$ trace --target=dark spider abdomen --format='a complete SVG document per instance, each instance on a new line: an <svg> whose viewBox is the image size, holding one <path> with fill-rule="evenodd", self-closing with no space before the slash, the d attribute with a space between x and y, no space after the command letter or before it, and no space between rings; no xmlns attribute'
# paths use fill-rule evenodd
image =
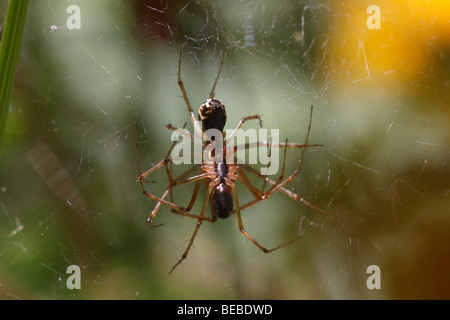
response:
<svg viewBox="0 0 450 320"><path fill-rule="evenodd" d="M230 216L233 209L233 200L230 188L222 181L214 190L212 198L212 203L214 210L218 217L224 219Z"/></svg>

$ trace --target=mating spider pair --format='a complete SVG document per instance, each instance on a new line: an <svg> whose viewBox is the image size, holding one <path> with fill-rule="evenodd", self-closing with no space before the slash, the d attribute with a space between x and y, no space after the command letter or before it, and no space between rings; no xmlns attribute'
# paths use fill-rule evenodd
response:
<svg viewBox="0 0 450 320"><path fill-rule="evenodd" d="M141 174L138 146L138 141L136 141L137 164L139 175L137 179L144 195L158 202L147 219L147 224L151 227L156 227L161 225L153 225L152 221L163 204L171 207L173 213L198 220L192 236L182 256L172 268L170 273L186 258L203 221L215 222L218 218L226 218L236 212L239 229L241 233L266 254L288 245L300 238L301 234L290 240L269 250L252 238L244 228L241 215L242 210L266 199L277 191L281 191L288 196L298 202L323 213L327 212L313 205L295 193L283 187L298 175L301 168L306 147L323 146L318 144L308 144L312 118L312 105L306 138L304 143L275 143L279 147L284 148L284 159L281 173L276 181L270 179L247 164L238 164L237 159L234 155L240 146L228 147L228 143L245 122L251 120L257 120L262 127L259 114L242 118L222 148L222 155L206 150L217 142L213 139L207 142L201 142L186 130L179 129L167 124L168 129L179 132L187 136L195 143L201 144L203 153L207 157L202 163L193 166L176 178L172 178L172 168L173 160L171 153L177 141L175 141L166 156L149 170ZM222 102L215 98L215 89L225 58L224 53L219 70L208 99L199 108L198 117L202 125L200 129L186 93L181 77L181 51L178 66L178 83L184 99L195 130L199 131L202 137L207 129L217 129L225 138L224 128L226 120L226 114L225 107ZM164 166L170 183L160 198L145 190L144 183L154 182L145 180L154 172ZM170 195L172 198L172 191L176 186L191 182L195 182L191 199L187 207L183 207L165 199ZM296 170L285 179L286 148L302 148L300 159ZM239 202L235 184L236 180L243 184L251 192L255 199L241 206ZM195 214L191 212L198 195L202 180L206 183L207 188L200 214ZM261 189L254 186L249 180L245 171L264 181ZM255 144L245 144L245 149L261 146L271 147L272 142L260 141ZM235 161L216 161L217 157L221 160L225 160L225 154L229 158L230 150ZM210 201L211 217L205 216L208 203ZM272 185L268 190L264 191L266 183ZM188 177L196 171L197 175Z"/></svg>

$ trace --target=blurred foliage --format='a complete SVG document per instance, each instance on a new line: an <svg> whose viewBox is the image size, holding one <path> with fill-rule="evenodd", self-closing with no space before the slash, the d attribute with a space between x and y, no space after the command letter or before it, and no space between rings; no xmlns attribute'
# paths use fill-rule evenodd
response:
<svg viewBox="0 0 450 320"><path fill-rule="evenodd" d="M447 1L379 1L382 29L368 30L366 25L368 1L343 1L338 7L331 1L181 1L46 1L31 1L9 113L0 172L0 298L14 299L349 299L450 298L449 213L449 78L450 68L449 31L450 9ZM266 256L239 234L235 216L212 224L204 222L188 258L169 276L168 271L181 256L195 227L195 220L173 215L165 206L154 220L165 225L152 230L144 223L155 203L142 194L136 180L136 122L142 166L149 169L166 154L171 143L166 124L182 127L189 119L176 79L178 53L183 50L182 77L194 109L207 97L225 48L229 51L216 92L227 108L228 127L233 127L244 115L261 114L265 128L280 128L280 140L304 141L310 105L315 105L310 142L324 144L323 148L308 148L300 176L288 186L316 206L338 215L338 220L325 216L280 194L242 212L246 229L268 248L296 236L303 215L305 233L298 242ZM67 267L71 264L80 266L82 274L81 290L66 289ZM381 266L381 290L368 290L366 285L368 265ZM81 30L67 29L68 5L77 4L81 10ZM160 196L168 182L162 169L147 186L148 191ZM187 203L190 191L188 186L175 194L176 203ZM288 151L287 171L292 172L298 160L298 153ZM251 195L240 187L240 202L251 201ZM0 3L0 26L4 24L6 2ZM254 37L255 46L245 46L244 37Z"/></svg>
<svg viewBox="0 0 450 320"><path fill-rule="evenodd" d="M28 1L16 0L11 1L8 8L7 17L5 20L2 35L2 40L0 46L0 155L6 126L7 116L9 112L10 101L10 97L14 81L16 67L19 54L23 31L26 20L26 13L28 5Z"/></svg>

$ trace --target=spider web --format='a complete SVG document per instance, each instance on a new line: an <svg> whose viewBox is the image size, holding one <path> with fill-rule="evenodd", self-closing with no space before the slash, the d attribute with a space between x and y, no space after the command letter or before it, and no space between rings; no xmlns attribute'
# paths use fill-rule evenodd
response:
<svg viewBox="0 0 450 320"><path fill-rule="evenodd" d="M7 299L64 298L178 299L215 298L259 299L448 297L449 292L440 283L449 283L444 271L432 280L438 265L450 267L444 243L448 243L448 189L449 120L447 104L449 83L448 6L424 4L420 9L412 6L404 13L408 0L395 5L381 1L383 29L370 33L366 26L368 1L270 1L175 1L165 0L111 1L37 1L30 5L8 122L0 181L0 296ZM233 128L243 116L261 114L264 128L280 130L280 141L304 142L311 104L314 108L310 143L322 143L324 147L307 149L301 172L288 188L338 218L328 217L279 193L243 212L245 229L266 247L273 247L303 232L303 238L285 248L266 256L244 238L238 230L235 216L212 224L204 222L188 258L169 277L168 272L184 250L197 221L171 214L164 206L155 220L166 225L150 231L144 222L155 203L142 195L136 180L136 124L142 168L147 170L163 158L171 144L167 123L193 131L177 81L178 54L183 51L181 75L194 111L208 96L225 49L227 56L215 94L227 106L227 128ZM366 267L379 264L382 271L382 290L371 290L366 288ZM169 182L163 168L146 187L149 192L160 196ZM70 264L81 268L81 290L68 290L66 283ZM68 30L68 5L79 5L81 12L81 30ZM187 204L193 186L185 186L174 194L176 203ZM288 150L286 168L289 173L295 169L300 153ZM253 200L250 193L238 185L239 201L243 203ZM0 24L3 28L6 10L0 10ZM257 129L257 123L246 123L244 127ZM407 23L411 31L398 31Z"/></svg>

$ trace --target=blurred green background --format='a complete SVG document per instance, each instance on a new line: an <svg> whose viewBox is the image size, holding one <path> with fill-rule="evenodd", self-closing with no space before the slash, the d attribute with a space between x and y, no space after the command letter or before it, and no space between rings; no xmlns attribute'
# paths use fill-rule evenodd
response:
<svg viewBox="0 0 450 320"><path fill-rule="evenodd" d="M9 299L370 299L450 298L449 104L450 98L450 4L446 1L377 1L381 11L381 29L370 30L366 27L368 1L257 1L150 1L64 1L38 0L30 2L8 119L0 170L0 298ZM229 129L246 115L261 114L265 128L280 128L280 140L304 142L311 104L314 111L310 143L323 143L323 148L308 148L300 175L288 187L315 205L339 216L337 220L301 205L280 193L242 212L246 229L268 248L296 236L302 216L304 235L298 242L266 256L240 234L235 216L212 224L204 222L188 258L169 276L168 272L183 252L197 221L174 215L164 206L154 221L166 225L150 230L144 222L156 203L142 194L136 180L135 126L137 122L142 168L150 168L166 154L171 144L166 124L182 127L189 119L177 81L178 53L183 52L182 77L194 110L208 97L224 49L229 50L215 95L226 104ZM66 267L77 264L81 269L81 290L68 290ZM381 267L381 290L369 290L366 285L369 265ZM160 196L169 182L162 169L153 179L156 183L146 185L148 191ZM80 7L81 29L69 29L67 7L74 4ZM189 186L175 193L175 201L184 206L189 199ZM293 172L299 153L289 149L287 171ZM0 2L0 25L3 29L8 1ZM252 199L251 194L238 186L241 204Z"/></svg>

